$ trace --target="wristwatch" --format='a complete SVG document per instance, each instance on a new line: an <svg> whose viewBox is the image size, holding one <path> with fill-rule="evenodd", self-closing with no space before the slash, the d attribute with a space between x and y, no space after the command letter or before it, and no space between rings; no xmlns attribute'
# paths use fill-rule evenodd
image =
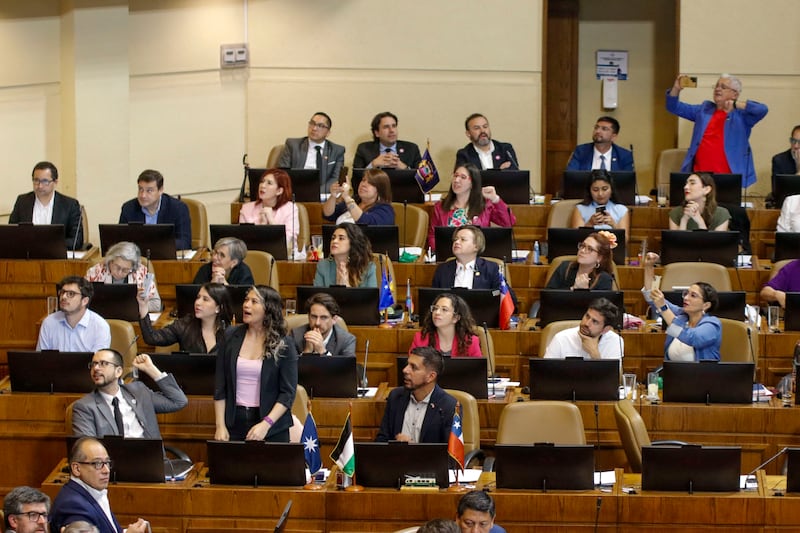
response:
<svg viewBox="0 0 800 533"><path fill-rule="evenodd" d="M669 309L669 307L666 303L660 307L659 308L659 312L663 312Z"/></svg>

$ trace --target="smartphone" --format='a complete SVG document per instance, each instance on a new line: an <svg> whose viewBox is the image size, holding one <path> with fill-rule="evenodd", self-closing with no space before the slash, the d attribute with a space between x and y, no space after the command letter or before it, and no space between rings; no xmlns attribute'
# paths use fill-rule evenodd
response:
<svg viewBox="0 0 800 533"><path fill-rule="evenodd" d="M347 175L347 168L343 166L338 177L338 183L339 185L343 185L346 181Z"/></svg>
<svg viewBox="0 0 800 533"><path fill-rule="evenodd" d="M606 207L604 206L600 206L596 208L596 213L605 214L606 210Z"/></svg>
<svg viewBox="0 0 800 533"><path fill-rule="evenodd" d="M154 279L154 275L148 272L145 277L142 283L142 288L145 299L147 299L150 293L151 288L153 284Z"/></svg>
<svg viewBox="0 0 800 533"><path fill-rule="evenodd" d="M680 86L683 88L697 88L697 76L684 76L680 78Z"/></svg>

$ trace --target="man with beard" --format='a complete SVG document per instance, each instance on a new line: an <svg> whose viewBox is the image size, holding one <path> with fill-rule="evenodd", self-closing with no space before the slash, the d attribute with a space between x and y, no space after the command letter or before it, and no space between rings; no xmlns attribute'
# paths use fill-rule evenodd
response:
<svg viewBox="0 0 800 533"><path fill-rule="evenodd" d="M96 388L93 392L81 398L74 404L72 426L74 435L100 437L111 435L138 438L161 439L156 414L175 412L186 406L189 402L172 375L161 372L153 363L148 354L140 354L134 359L133 366L151 377L161 391L155 392L139 381L134 381L128 384L119 384L123 371L123 358L117 351L110 349L102 349L95 353L89 366L91 378Z"/></svg>
<svg viewBox="0 0 800 533"><path fill-rule="evenodd" d="M619 310L611 301L605 298L600 298L591 302L578 327L569 328L558 332L547 347L544 357L549 358L583 357L585 359L616 359L621 360L624 354L624 340L612 329L619 321Z"/></svg>
<svg viewBox="0 0 800 533"><path fill-rule="evenodd" d="M619 122L615 118L608 116L598 118L593 130L592 142L578 145L571 156L567 166L567 170L588 170L601 169L609 171L634 171L634 162L632 152L619 146L614 143L620 130Z"/></svg>
<svg viewBox="0 0 800 533"><path fill-rule="evenodd" d="M466 118L465 124L466 136L472 141L456 153L456 167L468 163L472 163L482 169L518 169L518 160L512 144L493 140L488 120L481 113L475 113Z"/></svg>
<svg viewBox="0 0 800 533"><path fill-rule="evenodd" d="M403 370L403 387L397 387L389 395L381 425L375 440L382 443L392 440L416 443L447 443L450 434L456 403L455 399L438 386L437 380L444 367L443 357L440 351L432 347L425 346L413 349L409 355L407 364Z"/></svg>
<svg viewBox="0 0 800 533"><path fill-rule="evenodd" d="M5 531L11 533L47 533L47 524L50 507L50 498L39 490L26 486L21 486L15 488L8 493L4 500L3 509L5 520Z"/></svg>

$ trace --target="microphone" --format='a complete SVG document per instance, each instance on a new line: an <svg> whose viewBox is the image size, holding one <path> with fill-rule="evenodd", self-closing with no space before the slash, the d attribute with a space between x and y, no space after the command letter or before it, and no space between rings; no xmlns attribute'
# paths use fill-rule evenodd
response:
<svg viewBox="0 0 800 533"><path fill-rule="evenodd" d="M358 390L358 396L365 397L368 391L367 366L370 340L367 338L365 346L365 355L363 367L362 379L360 384L362 388Z"/></svg>
<svg viewBox="0 0 800 533"><path fill-rule="evenodd" d="M489 369L490 376L489 377L489 381L491 385L491 395L495 396L496 392L494 367L489 353L486 354ZM487 342L487 350L488 348L488 344L489 334L487 324L485 320L482 324L482 326Z"/></svg>
<svg viewBox="0 0 800 533"><path fill-rule="evenodd" d="M123 357L137 342L141 335L136 334L123 353ZM131 376L133 380L139 380L139 375L138 368L132 365Z"/></svg>
<svg viewBox="0 0 800 533"><path fill-rule="evenodd" d="M275 262L274 256L271 257L269 272L268 279L268 286L271 286L271 280Z"/></svg>
<svg viewBox="0 0 800 533"><path fill-rule="evenodd" d="M754 469L745 476L745 482L751 478L757 471L762 469L770 464L775 460L786 452L790 447L784 447L779 451L771 457L761 464Z"/></svg>
<svg viewBox="0 0 800 533"><path fill-rule="evenodd" d="M296 195L293 191L292 196L293 209L292 222L292 226L291 249L291 256L290 260L294 261L295 257L295 250L297 246L297 241L296 243L297 236L295 224L295 220L297 219Z"/></svg>
<svg viewBox="0 0 800 533"><path fill-rule="evenodd" d="M599 423L599 407L597 402L595 402L594 405L595 424L596 436L596 444L599 449L600 446Z"/></svg>
<svg viewBox="0 0 800 533"><path fill-rule="evenodd" d="M600 512L602 503L602 499L601 497L597 497L596 508L596 512L594 528L594 533L597 533L599 525Z"/></svg>
<svg viewBox="0 0 800 533"><path fill-rule="evenodd" d="M638 204L637 203L638 193L638 180L634 178L634 192L635 196L634 201L634 205ZM634 152L634 148L632 142L630 145L631 159L632 157L631 168L635 173Z"/></svg>
<svg viewBox="0 0 800 533"><path fill-rule="evenodd" d="M406 198L403 202L403 222L404 220L403 227L403 247L408 247L407 234L407 224L408 226L407 217L407 208L408 202Z"/></svg>
<svg viewBox="0 0 800 533"><path fill-rule="evenodd" d="M517 162L513 156L510 150L506 150L506 154L508 158L511 162L514 168L514 169L519 170L519 166Z"/></svg>
<svg viewBox="0 0 800 533"><path fill-rule="evenodd" d="M751 359L757 366L757 362L755 357L752 339L752 334L751 329L748 325L746 328L748 340L748 345L750 353ZM761 392L761 388L758 384L756 379L757 391L757 402L760 402Z"/></svg>
<svg viewBox="0 0 800 533"><path fill-rule="evenodd" d="M82 232L83 211L79 203L79 218L74 239L72 248L73 254L73 260L75 257L75 252L77 248L78 236L82 234Z"/></svg>
<svg viewBox="0 0 800 533"><path fill-rule="evenodd" d="M621 308L622 315L618 324L614 324L613 328L621 332L624 328L625 309L624 296L622 302L622 310ZM613 285L616 286L616 291L621 291L620 287L613 272L609 272L611 276ZM619 354L622 355L622 347ZM620 344L622 344L621 337L620 338Z"/></svg>
<svg viewBox="0 0 800 533"><path fill-rule="evenodd" d="M509 262L513 262L514 250L518 249L517 248L517 243L515 237L514 229L512 224L511 229L512 252L512 257L511 257ZM509 220L511 220L512 212L510 206L507 206L507 211L509 218Z"/></svg>
<svg viewBox="0 0 800 533"><path fill-rule="evenodd" d="M242 184L240 189L239 202L244 202L245 198L249 199L249 191L246 192L246 185L248 184L249 172L249 165L247 161L248 154L246 152L243 156L242 161L244 171L244 175Z"/></svg>

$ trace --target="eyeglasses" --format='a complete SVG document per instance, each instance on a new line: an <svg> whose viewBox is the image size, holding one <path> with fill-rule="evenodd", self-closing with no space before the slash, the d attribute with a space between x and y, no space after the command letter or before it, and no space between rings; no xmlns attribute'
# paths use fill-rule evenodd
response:
<svg viewBox="0 0 800 533"><path fill-rule="evenodd" d="M308 126L313 129L320 129L325 130L330 129L328 125L324 123L319 123L315 122L311 119L308 123Z"/></svg>
<svg viewBox="0 0 800 533"><path fill-rule="evenodd" d="M109 459L110 460L100 461L101 460L88 462L84 461L75 461L79 464L85 465L89 465L93 466L97 471L102 470L103 466L108 467L109 470L113 469L113 461Z"/></svg>
<svg viewBox="0 0 800 533"><path fill-rule="evenodd" d="M51 179L39 179L33 178L32 181L33 185L36 186L40 185L45 186L52 184L55 180Z"/></svg>
<svg viewBox="0 0 800 533"><path fill-rule="evenodd" d="M60 290L58 294L59 294L60 297L65 297L70 299L82 293L70 290Z"/></svg>
<svg viewBox="0 0 800 533"><path fill-rule="evenodd" d="M442 307L434 305L431 305L430 310L431 313L442 312L440 313L446 314L452 311L452 309L446 307Z"/></svg>
<svg viewBox="0 0 800 533"><path fill-rule="evenodd" d="M685 297L690 296L693 298L698 298L702 299L703 297L699 294L693 291L686 290L682 290L682 298L687 298Z"/></svg>
<svg viewBox="0 0 800 533"><path fill-rule="evenodd" d="M95 367L99 367L105 369L111 366L117 367L120 366L110 361L101 360L99 361L93 361L88 364L88 368L92 371Z"/></svg>
<svg viewBox="0 0 800 533"><path fill-rule="evenodd" d="M133 269L126 266L121 266L116 263L112 262L108 264L110 269L111 270L118 274L122 274L127 275L131 273Z"/></svg>
<svg viewBox="0 0 800 533"><path fill-rule="evenodd" d="M790 144L800 144L800 139L795 139L797 138L790 137L789 140Z"/></svg>
<svg viewBox="0 0 800 533"><path fill-rule="evenodd" d="M32 522L38 522L41 517L47 522L49 515L47 512L43 512L29 511L30 512L16 513L12 513L18 516L27 516L28 520Z"/></svg>
<svg viewBox="0 0 800 533"><path fill-rule="evenodd" d="M584 243L580 243L579 245L578 243L577 250L579 251L583 250L590 253L599 253L599 250L590 246L590 245Z"/></svg>

